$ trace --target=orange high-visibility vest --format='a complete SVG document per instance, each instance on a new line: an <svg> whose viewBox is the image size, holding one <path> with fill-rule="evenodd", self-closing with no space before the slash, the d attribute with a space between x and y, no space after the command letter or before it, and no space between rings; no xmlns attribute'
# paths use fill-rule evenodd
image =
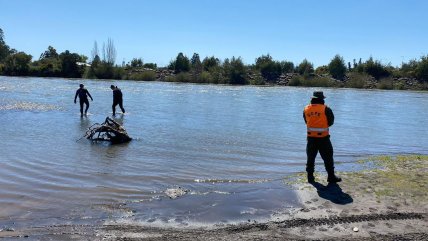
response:
<svg viewBox="0 0 428 241"><path fill-rule="evenodd" d="M306 120L307 128L307 136L310 137L325 137L329 135L329 128L326 114L325 112L326 106L322 104L310 104L305 107L304 112Z"/></svg>

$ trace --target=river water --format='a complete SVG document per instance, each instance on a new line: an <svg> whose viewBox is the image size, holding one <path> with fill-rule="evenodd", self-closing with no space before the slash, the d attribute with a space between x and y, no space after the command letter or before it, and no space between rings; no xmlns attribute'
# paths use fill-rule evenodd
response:
<svg viewBox="0 0 428 241"><path fill-rule="evenodd" d="M0 77L0 154L0 225L25 226L39 224L116 221L120 220L145 224L176 225L208 224L267 218L279 210L300 206L291 187L284 183L285 177L305 170L305 127L301 111L309 101L314 88L201 85L151 82L25 78ZM331 139L335 149L336 170L341 171L358 170L357 160L372 155L428 154L428 131L426 127L428 116L428 92L339 89L324 89L327 104L333 109L336 119L331 131ZM84 139L76 142L92 124L103 122L111 113L112 94L109 88L111 84L117 85L123 90L126 113L115 117L134 139L131 143L120 145L94 144ZM72 102L79 83L84 83L94 98L87 117L80 118L79 105ZM179 187L188 191L184 196L172 200L164 194L166 190ZM324 172L322 160L317 157L317 171Z"/></svg>

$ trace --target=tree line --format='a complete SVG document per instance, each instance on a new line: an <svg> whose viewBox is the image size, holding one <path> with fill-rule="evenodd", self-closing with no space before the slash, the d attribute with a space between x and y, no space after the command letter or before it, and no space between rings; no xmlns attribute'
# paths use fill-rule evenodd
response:
<svg viewBox="0 0 428 241"><path fill-rule="evenodd" d="M41 54L39 58L33 61L33 56L9 47L4 40L4 33L0 27L0 74L10 76L66 77L71 78L111 79L157 80L175 82L185 82L241 85L250 84L254 85L279 84L294 86L331 86L365 88L369 82L375 83L377 88L403 88L405 83L400 79L412 79L423 89L428 89L428 55L404 63L399 67L395 67L390 64L385 64L371 57L365 61L361 59L346 63L340 55L334 56L328 64L314 68L313 63L306 59L296 65L292 62L285 60L281 61L275 60L268 54L256 58L253 64L245 64L240 57L233 57L222 60L213 56L208 56L201 59L198 53L194 53L190 58L180 52L167 66L160 68L154 63L144 63L142 58L134 58L130 62L119 65L115 64L117 53L113 40L108 39L99 50L98 42L94 43L90 58L81 54L71 52L67 50L61 53L57 53L56 49L50 46Z"/></svg>

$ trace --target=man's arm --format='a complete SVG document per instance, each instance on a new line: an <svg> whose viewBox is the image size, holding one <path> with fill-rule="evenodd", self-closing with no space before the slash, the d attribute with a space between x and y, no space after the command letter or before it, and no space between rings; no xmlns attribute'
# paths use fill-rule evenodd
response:
<svg viewBox="0 0 428 241"><path fill-rule="evenodd" d="M91 98L92 102L93 100L93 99L88 90L86 90L87 95Z"/></svg>
<svg viewBox="0 0 428 241"><path fill-rule="evenodd" d="M75 95L74 102L75 103L76 103L77 95L78 97L79 90L77 90Z"/></svg>
<svg viewBox="0 0 428 241"><path fill-rule="evenodd" d="M326 107L325 113L327 117L328 126L332 126L334 123L334 115L332 110L328 107Z"/></svg>

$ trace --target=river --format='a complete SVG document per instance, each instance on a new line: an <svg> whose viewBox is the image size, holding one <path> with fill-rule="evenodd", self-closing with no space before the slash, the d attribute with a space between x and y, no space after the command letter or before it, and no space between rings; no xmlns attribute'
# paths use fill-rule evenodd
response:
<svg viewBox="0 0 428 241"><path fill-rule="evenodd" d="M241 221L268 218L277 211L299 206L299 202L291 187L284 184L284 178L305 170L305 126L302 116L303 108L310 100L314 88L203 85L151 82L63 79L49 78L13 78L0 76L0 121L1 125L0 154L0 226L9 225L22 226L38 224L99 222L118 220L148 224L166 224L183 226ZM335 151L336 170L341 171L358 170L357 160L374 155L428 154L428 131L425 127L428 119L428 92L343 89L323 89L327 103L335 113L335 123L331 129L331 138ZM109 87L112 83L123 90L126 115L117 114L115 120L122 123L134 140L127 144L115 145L92 143L84 139L76 142L92 124L103 122L106 116L111 116L112 92ZM79 105L72 102L79 83L83 83L93 97L87 117L80 118ZM187 191L187 195L172 200L165 195L165 190L179 187ZM316 171L325 172L321 158L317 157Z"/></svg>

